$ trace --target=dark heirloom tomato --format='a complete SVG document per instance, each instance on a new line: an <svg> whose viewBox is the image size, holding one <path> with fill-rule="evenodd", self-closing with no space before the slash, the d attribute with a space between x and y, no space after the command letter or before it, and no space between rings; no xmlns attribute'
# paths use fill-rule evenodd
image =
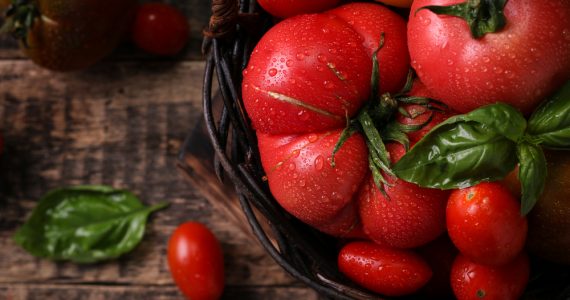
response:
<svg viewBox="0 0 570 300"><path fill-rule="evenodd" d="M530 269L528 256L522 252L512 261L502 266L496 267L480 265L471 261L461 254L457 257L453 264L451 272L451 283L454 293L458 300L478 300L482 299L489 300L518 300L522 294L529 280Z"/></svg>
<svg viewBox="0 0 570 300"><path fill-rule="evenodd" d="M283 136L275 135L258 134L259 146L262 162L269 184L272 193L278 202L290 213L307 224L330 234L340 236L347 234L357 222L356 208L351 203L368 171L367 159L368 153L364 140L360 135L356 134L347 140L335 157L335 167L330 166L333 149L341 134L341 129L318 134L288 135Z"/></svg>
<svg viewBox="0 0 570 300"><path fill-rule="evenodd" d="M179 225L170 238L168 245L168 263L171 274L178 287L187 298L193 300L215 300L221 297L224 287L224 270L223 255L221 247L218 241L208 228L201 224L196 222L189 222Z"/></svg>
<svg viewBox="0 0 570 300"><path fill-rule="evenodd" d="M346 122L346 117L353 117L369 95L369 85L372 63L363 46L362 38L343 21L339 17L324 15L302 15L285 20L276 25L265 34L252 53L248 67L244 70L243 89L244 103L255 129L260 132L274 134L315 132L333 128L342 128Z"/></svg>
<svg viewBox="0 0 570 300"><path fill-rule="evenodd" d="M418 11L421 7L429 5L439 5L443 6L465 2L461 0L415 0L412 6L408 26L408 40L412 64L422 81L433 93L436 99L443 101L456 111L464 113L484 105L502 101L514 106L528 114L543 100L570 78L570 1L564 0L537 1L527 0L507 0L503 11L507 22L504 28L494 33L488 33L478 40L472 37L466 21L457 17L437 15L426 9Z"/></svg>
<svg viewBox="0 0 570 300"><path fill-rule="evenodd" d="M520 215L520 202L514 198L508 189L497 183L482 183L472 187L453 191L449 199L447 207L447 226L450 237L461 253L475 262L488 265L500 265L510 262L522 251L525 243L528 227L526 218Z"/></svg>
<svg viewBox="0 0 570 300"><path fill-rule="evenodd" d="M259 5L273 16L281 18L286 18L301 14L322 12L335 6L341 1L339 0L309 0L311 1L303 0L258 0Z"/></svg>
<svg viewBox="0 0 570 300"><path fill-rule="evenodd" d="M399 296L411 294L418 290L427 283L432 275L430 268L426 262L419 256L415 253L410 251L387 248L371 242L353 242L343 247L340 252L338 258L338 263L340 271L353 281L372 291L388 296Z"/></svg>
<svg viewBox="0 0 570 300"><path fill-rule="evenodd" d="M37 7L40 16L36 18L27 36L27 46L23 45L22 49L36 64L49 69L63 71L82 69L93 64L114 50L130 27L136 5L137 0L119 0L113 1L91 0L39 0L30 2Z"/></svg>

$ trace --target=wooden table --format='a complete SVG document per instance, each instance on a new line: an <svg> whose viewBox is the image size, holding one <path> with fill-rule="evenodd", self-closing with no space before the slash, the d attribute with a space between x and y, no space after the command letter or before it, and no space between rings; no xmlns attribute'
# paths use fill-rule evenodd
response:
<svg viewBox="0 0 570 300"><path fill-rule="evenodd" d="M251 237L212 206L207 198L225 196L215 191L203 193L176 168L177 156L181 145L186 136L201 125L201 86L203 63L200 53L201 31L207 22L209 11L209 1L190 0L186 1L170 1L187 13L192 29L192 39L184 55L175 59L161 59L145 55L128 45L123 46L109 58L88 70L74 73L55 73L39 68L23 57L14 42L6 38L0 39L0 128L5 137L6 149L0 165L5 196L0 199L0 299L182 299L170 276L165 255L168 237L180 222L195 220L207 224L221 241L224 249L227 285L223 299L317 299L315 292L298 283L282 270ZM32 257L13 242L12 237L17 228L23 223L42 195L51 189L74 184L104 184L133 190L147 205L167 200L171 207L151 216L143 242L132 252L117 260L94 265L79 265L68 263L56 263ZM207 147L208 140L196 138L192 141L197 150Z"/></svg>

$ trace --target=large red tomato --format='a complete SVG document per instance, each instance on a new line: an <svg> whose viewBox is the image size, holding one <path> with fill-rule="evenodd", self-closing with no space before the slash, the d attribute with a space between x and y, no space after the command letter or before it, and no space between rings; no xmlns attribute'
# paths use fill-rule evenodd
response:
<svg viewBox="0 0 570 300"><path fill-rule="evenodd" d="M445 6L462 2L464 0L415 0L412 5L408 28L408 41L412 64L422 81L433 93L435 97L459 112L467 112L481 106L500 101L511 104L528 115L543 99L554 91L570 77L570 1L562 0L543 1L523 0L507 0L504 12L507 22L504 28L494 33L488 33L478 40L472 37L466 21L457 17L438 15L426 9L418 11L422 7L429 5Z"/></svg>
<svg viewBox="0 0 570 300"><path fill-rule="evenodd" d="M340 236L347 234L357 222L356 209L351 203L368 171L367 161L368 153L363 137L357 134L347 140L335 157L335 167L330 166L333 149L341 134L341 129L329 132L314 134L278 136L274 135L258 134L259 146L262 162L269 184L272 193L281 206L296 217L308 224L330 234Z"/></svg>

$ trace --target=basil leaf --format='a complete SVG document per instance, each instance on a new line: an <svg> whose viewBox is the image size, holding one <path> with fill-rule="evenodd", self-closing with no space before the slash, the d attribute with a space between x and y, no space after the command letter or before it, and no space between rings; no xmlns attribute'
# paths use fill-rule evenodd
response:
<svg viewBox="0 0 570 300"><path fill-rule="evenodd" d="M532 209L540 197L544 189L547 173L547 162L542 147L528 143L520 143L517 148L517 155L520 163L518 176L522 187L521 214L524 215L528 214Z"/></svg>
<svg viewBox="0 0 570 300"><path fill-rule="evenodd" d="M514 142L517 142L524 136L527 125L526 119L524 117L521 112L509 105L502 103L495 103L497 104L488 105L463 115L459 115L451 118L445 123L456 123L460 121L473 121L484 125L493 131L500 134Z"/></svg>
<svg viewBox="0 0 570 300"><path fill-rule="evenodd" d="M397 176L406 181L411 182L423 187L446 189L462 188L475 185L480 182L497 180L507 175L516 166L516 143L482 124L471 121L457 121L457 123L444 123L436 127L411 149L393 168Z"/></svg>
<svg viewBox="0 0 570 300"><path fill-rule="evenodd" d="M570 80L556 94L546 101L534 112L529 121L528 134L544 147L559 149L570 149Z"/></svg>
<svg viewBox="0 0 570 300"><path fill-rule="evenodd" d="M34 256L56 260L67 260L79 263L91 263L114 258L130 251L138 245L143 236L148 215L152 212L167 207L166 203L148 207L142 205L138 198L129 191L119 190L104 186L79 186L59 189L50 192L41 199L28 220L16 233L14 238L17 243Z"/></svg>

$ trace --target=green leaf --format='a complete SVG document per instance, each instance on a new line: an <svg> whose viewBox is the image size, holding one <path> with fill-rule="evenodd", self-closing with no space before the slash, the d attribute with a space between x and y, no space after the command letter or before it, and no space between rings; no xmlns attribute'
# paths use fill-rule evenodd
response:
<svg viewBox="0 0 570 300"><path fill-rule="evenodd" d="M115 189L105 186L78 186L59 189L49 192L41 199L28 220L16 233L14 238L17 243L34 256L56 260L67 260L79 263L92 263L115 258L132 250L138 245L143 236L147 219L151 212L164 208L167 204L163 203L149 207L143 206L137 197L128 191Z"/></svg>
<svg viewBox="0 0 570 300"><path fill-rule="evenodd" d="M445 123L452 123L462 121L474 121L484 125L490 129L500 134L514 142L517 142L524 136L527 125L526 119L524 117L521 112L509 105L502 103L495 103L497 104L488 105L478 109L474 110L469 113L463 115L459 115L451 118Z"/></svg>
<svg viewBox="0 0 570 300"><path fill-rule="evenodd" d="M540 146L527 143L520 143L517 148L517 156L520 162L518 175L522 188L521 213L523 215L528 214L532 209L540 197L544 189L547 173L547 162L543 151Z"/></svg>
<svg viewBox="0 0 570 300"><path fill-rule="evenodd" d="M570 80L553 96L542 104L533 114L529 120L528 131L529 135L544 147L556 149L570 149Z"/></svg>
<svg viewBox="0 0 570 300"><path fill-rule="evenodd" d="M400 179L420 185L424 187L446 189L463 188L475 185L483 181L492 181L500 179L507 175L516 166L516 144L500 134L479 123L471 121L448 124L445 124L434 129L419 142L393 166L393 170Z"/></svg>

